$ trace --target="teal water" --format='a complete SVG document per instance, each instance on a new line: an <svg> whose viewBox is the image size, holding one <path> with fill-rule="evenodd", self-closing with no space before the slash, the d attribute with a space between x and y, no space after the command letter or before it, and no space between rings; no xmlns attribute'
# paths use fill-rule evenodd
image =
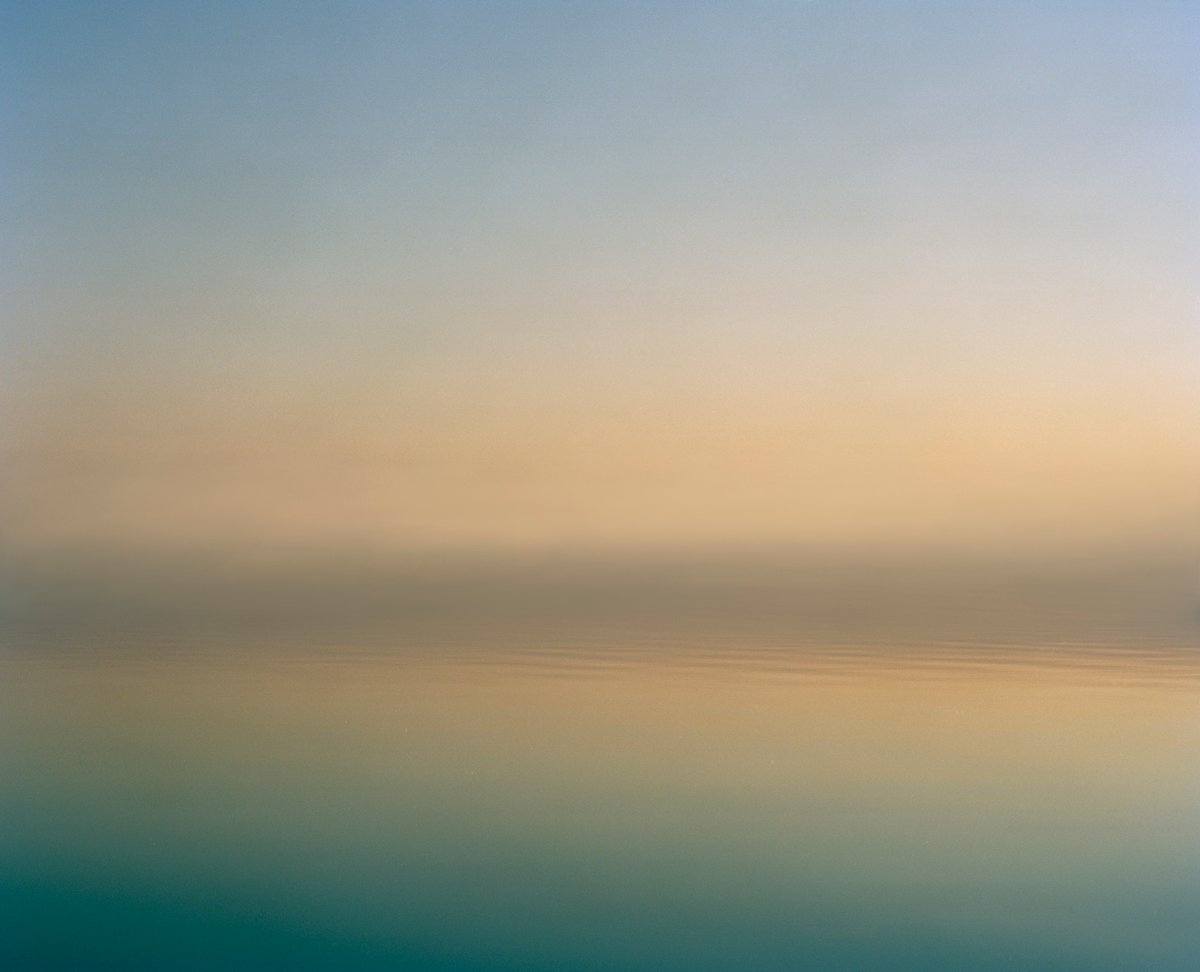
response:
<svg viewBox="0 0 1200 972"><path fill-rule="evenodd" d="M1054 570L879 568L739 564L362 569L287 576L137 575L31 581L13 595L6 615L0 748L0 967L7 969L520 969L524 970L859 969L1185 970L1200 967L1200 665L1187 567Z"/></svg>

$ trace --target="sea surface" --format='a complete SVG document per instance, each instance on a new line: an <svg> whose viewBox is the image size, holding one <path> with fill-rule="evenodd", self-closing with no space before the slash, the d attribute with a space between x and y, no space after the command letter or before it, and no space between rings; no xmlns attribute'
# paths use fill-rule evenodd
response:
<svg viewBox="0 0 1200 972"><path fill-rule="evenodd" d="M1191 970L1200 968L1200 665L1195 568L1184 560L949 563L755 555L741 558L386 560L324 562L306 567L79 563L9 574L0 660L0 968L15 970L924 970Z"/></svg>

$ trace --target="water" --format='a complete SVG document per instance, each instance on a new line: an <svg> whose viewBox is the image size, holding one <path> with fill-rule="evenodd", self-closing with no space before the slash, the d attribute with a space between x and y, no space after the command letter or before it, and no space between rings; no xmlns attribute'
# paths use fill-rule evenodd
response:
<svg viewBox="0 0 1200 972"><path fill-rule="evenodd" d="M1200 668L1187 564L1016 566L863 565L763 559L719 562L328 565L303 570L129 569L46 575L12 586L3 659L1 967L17 969L498 969L546 970L865 969L1180 970L1200 967Z"/></svg>

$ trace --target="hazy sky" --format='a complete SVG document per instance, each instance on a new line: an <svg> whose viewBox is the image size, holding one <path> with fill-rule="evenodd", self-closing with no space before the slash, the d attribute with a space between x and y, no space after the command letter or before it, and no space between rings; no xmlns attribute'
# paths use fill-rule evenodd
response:
<svg viewBox="0 0 1200 972"><path fill-rule="evenodd" d="M1200 363L1196 313L1199 7L1168 1L722 2L0 2L4 357L5 535L12 546L96 545L789 542L977 544L1145 541L1196 535L1200 465Z"/></svg>

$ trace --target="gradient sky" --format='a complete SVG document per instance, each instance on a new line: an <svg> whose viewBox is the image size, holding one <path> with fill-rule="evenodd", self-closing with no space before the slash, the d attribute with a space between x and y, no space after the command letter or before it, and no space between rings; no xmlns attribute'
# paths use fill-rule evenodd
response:
<svg viewBox="0 0 1200 972"><path fill-rule="evenodd" d="M5 537L11 546L277 544L607 544L807 541L960 545L1151 543L1196 537L1200 469L1200 367L1196 299L1199 9L1189 1L756 3L1 2L3 223Z"/></svg>

